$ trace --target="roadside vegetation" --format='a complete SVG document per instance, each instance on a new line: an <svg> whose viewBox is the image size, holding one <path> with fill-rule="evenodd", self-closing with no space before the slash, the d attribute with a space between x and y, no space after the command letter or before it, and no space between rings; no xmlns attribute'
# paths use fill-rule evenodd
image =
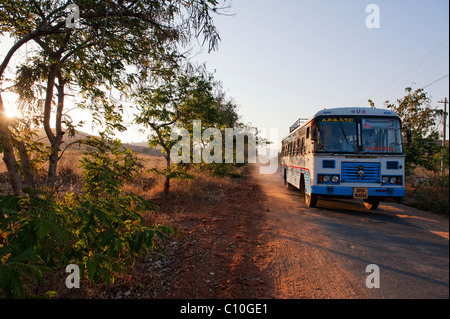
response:
<svg viewBox="0 0 450 319"><path fill-rule="evenodd" d="M449 142L442 146L442 136L439 131L440 126L446 113L442 110L432 106L429 98L424 90L407 87L405 91L406 95L393 103L386 101L385 106L394 111L401 117L405 155L406 190L405 203L421 209L449 216ZM369 104L375 106L370 99ZM407 143L409 134L411 140Z"/></svg>
<svg viewBox="0 0 450 319"><path fill-rule="evenodd" d="M406 193L405 204L424 210L433 212L444 215L449 216L449 178L448 169L446 174L440 175L434 172L419 168L411 176L407 177Z"/></svg>
<svg viewBox="0 0 450 319"><path fill-rule="evenodd" d="M204 67L190 64L188 57L194 43L199 43L209 51L217 49L220 38L212 19L229 5L215 0L186 1L182 0L160 1L110 1L80 0L70 9L67 1L40 0L27 2L3 1L0 5L0 36L13 38L14 42L0 62L0 149L2 156L0 207L0 297L20 298L33 296L30 286L43 283L46 276L71 264L79 266L82 280L112 284L141 257L162 250L169 238L178 236L177 229L154 222L159 207L150 199L160 186L160 176L164 178L164 191L168 195L171 179L182 179L180 188L194 197L203 191L201 184L213 191L216 179L201 171L201 163L196 167L171 166L168 155L170 131L183 126L192 118L199 118L207 125L220 126L238 124L237 105L226 99L218 84ZM159 146L165 153L165 165L138 155L122 145L114 133L126 131L128 123L124 116L124 109L135 117L132 121L148 133L150 146ZM98 131L97 136L78 135L78 131L86 123L72 121L71 112L76 109L91 115L91 123ZM17 94L16 117L7 117L2 96L5 92ZM24 47L28 47L21 60L13 65L12 58L20 55ZM227 168L219 171L226 175L233 173L233 164L226 164ZM171 186L177 190L177 182Z"/></svg>

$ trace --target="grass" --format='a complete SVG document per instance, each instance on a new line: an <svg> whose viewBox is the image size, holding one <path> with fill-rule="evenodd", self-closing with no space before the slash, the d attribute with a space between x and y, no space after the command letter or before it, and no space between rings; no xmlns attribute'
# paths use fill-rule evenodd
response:
<svg viewBox="0 0 450 319"><path fill-rule="evenodd" d="M240 174L239 167L227 176L213 176L209 173L196 167L192 167L188 172L194 176L194 180L189 180L171 179L170 195L171 199L185 199L193 201L205 201L211 203L220 203L223 198L223 189L231 187ZM156 168L160 169L165 167L165 160L163 157L146 154L138 154L144 166L140 175L131 183L125 184L124 191L137 195L149 200L163 196L164 184L164 177L160 175L152 173L146 173L149 168ZM83 170L79 167L80 161L83 155L81 151L75 149L66 151L64 155L58 162L58 177L55 185L60 196L64 196L65 193L81 193L83 186ZM3 190L2 194L9 194L10 188L6 168L2 160L0 163L0 189ZM43 167L40 178L45 179L45 167Z"/></svg>

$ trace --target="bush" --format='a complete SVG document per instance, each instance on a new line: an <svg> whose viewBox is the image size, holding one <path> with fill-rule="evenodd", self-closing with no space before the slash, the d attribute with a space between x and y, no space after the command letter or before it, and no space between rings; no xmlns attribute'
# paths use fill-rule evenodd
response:
<svg viewBox="0 0 450 319"><path fill-rule="evenodd" d="M449 215L449 174L435 178L426 180L416 186L413 192L412 197L414 206L420 209L425 210L429 210L440 214Z"/></svg>
<svg viewBox="0 0 450 319"><path fill-rule="evenodd" d="M0 201L0 291L7 297L19 298L25 296L25 291L23 287L28 281L43 282L43 272L50 271L56 264L68 262L65 256L65 247L72 234L66 227L68 219L56 202L44 192L33 192L26 196L1 196Z"/></svg>
<svg viewBox="0 0 450 319"><path fill-rule="evenodd" d="M0 290L5 296L18 298L27 296L24 286L31 280L37 282L43 281L43 272L73 263L79 266L82 277L95 282L99 281L110 282L128 266L132 265L137 257L141 256L149 250L162 249L162 245L170 235L175 235L175 230L169 227L160 225L145 225L143 213L156 211L156 206L140 197L123 191L124 182L132 180L142 167L139 161L129 150L122 151L118 142L109 141L102 137L101 139L89 138L85 143L93 148L81 159L81 166L84 170L84 184L83 193L78 195L68 194L60 201L50 190L41 190L27 189L25 196L0 196Z"/></svg>

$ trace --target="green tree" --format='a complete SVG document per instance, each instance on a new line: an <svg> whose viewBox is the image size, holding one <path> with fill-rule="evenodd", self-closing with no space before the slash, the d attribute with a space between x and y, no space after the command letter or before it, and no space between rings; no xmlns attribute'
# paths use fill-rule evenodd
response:
<svg viewBox="0 0 450 319"><path fill-rule="evenodd" d="M127 98L137 82L144 78L163 76L167 66L177 64L178 50L187 45L192 38L198 38L208 45L210 50L215 48L219 39L211 15L218 10L216 0L146 0L130 1L78 0L80 29L66 27L68 1L53 0L14 1L7 0L0 2L0 36L10 36L16 40L0 63L0 146L14 195L0 196L0 291L13 296L24 296L24 290L20 288L30 278L41 280L43 271L69 260L76 260L89 279L107 281L132 262L136 256L150 248L160 247L158 240L164 241L174 231L166 226L143 225L141 214L154 208L137 196L124 193L123 183L133 177L140 165L130 153L118 153L118 144L106 142L103 138L84 141L95 149L81 161L85 172L85 186L82 195L70 194L59 201L54 191L22 186L38 186L30 153L36 150L45 155L48 163L47 184L51 184L56 176L56 169L64 134L74 134L75 126L65 116L65 97L69 91L83 98L78 106L89 110L95 120L107 132L126 129L121 116L124 107L117 97ZM32 117L15 121L7 119L1 95L6 89L19 94L24 108L31 108L36 111ZM25 60L17 67L15 79L9 80L5 72L14 54L26 43L34 43ZM35 128L43 128L50 143L50 148L37 150L31 141L31 134ZM56 115L53 124L51 113Z"/></svg>
<svg viewBox="0 0 450 319"><path fill-rule="evenodd" d="M18 77L22 81L16 81L12 87L19 93L34 92L18 86L24 85L29 88L37 86L39 81L45 83L41 98L42 106L42 125L51 144L48 157L49 165L47 180L49 185L54 181L63 135L74 127L69 124L63 129L64 98L67 86L75 86L83 99L79 106L91 109L94 119L115 129L126 129L121 122L121 104L110 96L110 92L116 91L125 96L129 94L130 84L134 83L140 78L153 74L157 76L163 64L171 62L179 47L188 44L192 37L202 37L204 42L208 43L210 50L216 48L219 37L213 24L211 13L217 11L218 2L214 0L186 1L182 0L160 1L147 0L133 1L106 1L83 0L77 1L80 19L80 28L75 29L66 27L67 10L68 2L55 0L17 1L6 0L0 4L0 36L9 35L16 40L15 44L10 48L0 65L0 94L4 80L4 73L13 55L21 46L31 41L37 45L37 49L19 69ZM10 123L4 115L4 105L0 96L0 140L13 192L19 195L23 184L19 162L15 158L14 149L21 149L11 136ZM53 110L56 114L55 131L51 129L50 116Z"/></svg>
<svg viewBox="0 0 450 319"><path fill-rule="evenodd" d="M154 172L164 174L166 178L164 191L168 194L170 187L170 179L175 177L190 178L185 169L181 170L171 166L171 147L178 142L171 139L172 131L181 128L185 128L190 132L191 150L193 149L193 120L200 120L203 128L210 127L224 128L227 124L232 124L237 115L230 104L222 105L219 97L215 96L214 91L216 84L211 74L192 74L177 71L164 82L151 86L142 86L135 92L136 103L140 109L140 113L135 117L136 122L151 130L149 137L149 143L150 147L161 146L166 157L166 168L160 171L153 169Z"/></svg>
<svg viewBox="0 0 450 319"><path fill-rule="evenodd" d="M397 100L397 104L386 102L386 107L396 112L402 120L402 132L406 141L407 130L411 130L412 138L411 143L405 143L404 145L406 160L406 173L411 175L415 166L421 166L429 170L436 171L438 163L435 159L437 155L442 153L441 147L438 143L439 137L439 133L437 129L437 125L444 112L436 108L430 107L430 101L423 89L418 89L414 90L408 86L405 90L407 94L402 98Z"/></svg>

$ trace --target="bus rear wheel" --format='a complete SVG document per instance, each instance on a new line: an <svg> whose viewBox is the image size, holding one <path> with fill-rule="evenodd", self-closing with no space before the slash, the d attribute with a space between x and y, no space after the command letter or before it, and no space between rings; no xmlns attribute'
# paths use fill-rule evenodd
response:
<svg viewBox="0 0 450 319"><path fill-rule="evenodd" d="M365 199L364 201L364 205L366 209L372 210L376 210L378 208L380 201L379 199Z"/></svg>
<svg viewBox="0 0 450 319"><path fill-rule="evenodd" d="M318 197L316 194L307 194L305 191L305 202L308 207L315 207L317 203Z"/></svg>

